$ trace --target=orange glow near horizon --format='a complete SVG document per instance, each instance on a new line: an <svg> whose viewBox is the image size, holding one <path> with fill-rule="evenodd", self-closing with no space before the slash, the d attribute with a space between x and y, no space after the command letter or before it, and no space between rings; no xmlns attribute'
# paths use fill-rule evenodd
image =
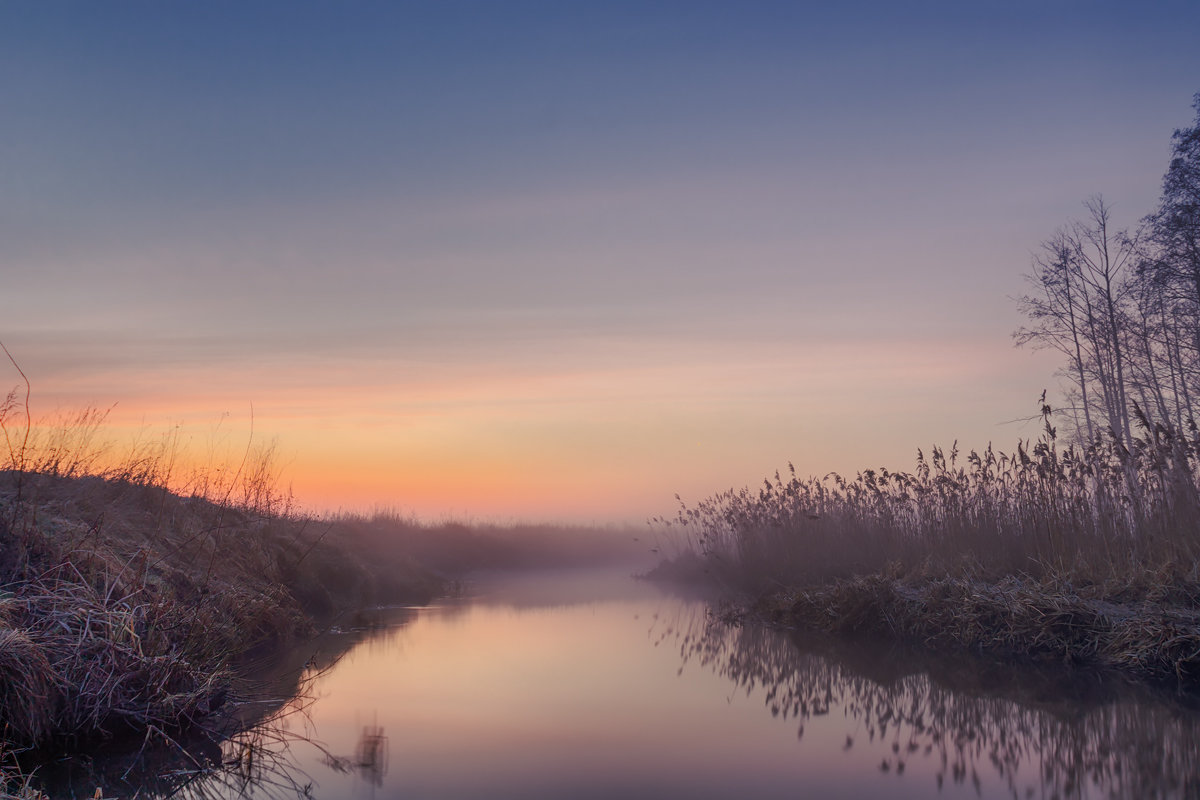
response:
<svg viewBox="0 0 1200 800"><path fill-rule="evenodd" d="M90 406L109 409L101 436L114 460L173 431L177 475L222 464L235 470L247 450L274 444L280 488L290 487L299 506L312 511L394 509L427 518L639 523L652 516L674 514L676 492L690 503L726 488L753 485L791 460L803 474L850 472L870 466L908 469L916 448L960 438L966 446L983 446L992 438L1005 447L1021 433L996 430L981 435L977 417L1019 416L1027 390L1016 380L1012 397L995 396L995 372L1019 373L1028 367L1028 355L997 348L983 358L976 343L891 342L840 343L802 354L781 345L759 345L748 354L736 345L613 352L600 365L536 364L502 370L479 364L350 370L329 379L330 372L280 363L267 368L223 366L219 373L190 366L116 376L128 396L104 401L101 383L62 381L48 392L66 410ZM254 396L242 408L222 409L231 399L230 384Z"/></svg>
<svg viewBox="0 0 1200 800"><path fill-rule="evenodd" d="M31 379L36 419L88 408L109 410L102 437L114 441L111 457L172 430L180 462L196 470L276 442L281 484L311 511L384 507L428 517L637 523L728 489L755 485L791 461L802 474L912 468L916 449L936 443L1008 448L1038 428L1001 423L1036 414L1039 393L1055 398L1061 359L1012 347L1033 253L1101 189L1115 204L1110 231L1131 230L1159 204L1171 133L1191 124L1200 4L1106 4L1081 25L1074 4L1031 3L1006 22L972 4L858 7L764 2L743 14L718 3L642 3L636 19L615 3L520 4L364 3L334 15L326 3L291 3L285 16L261 4L107 4L7 3L0 15L0 46L6 74L0 215L4 316L0 337ZM22 381L0 353L0 394Z"/></svg>

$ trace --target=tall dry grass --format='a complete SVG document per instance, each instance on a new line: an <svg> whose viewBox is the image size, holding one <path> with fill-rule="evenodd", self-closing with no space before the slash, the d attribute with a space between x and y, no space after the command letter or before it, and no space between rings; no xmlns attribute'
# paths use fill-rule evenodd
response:
<svg viewBox="0 0 1200 800"><path fill-rule="evenodd" d="M299 566L312 541L293 522L263 519L208 503L142 490L96 478L76 479L24 474L25 501L16 503L11 472L0 474L0 720L5 740L19 746L82 741L155 727L167 730L189 725L220 707L226 696L229 665L249 647L303 632L308 625L304 606L284 577Z"/></svg>
<svg viewBox="0 0 1200 800"><path fill-rule="evenodd" d="M267 517L286 517L297 513L291 489L282 484L282 461L276 441L256 442L252 413L248 437L241 451L210 438L204 459L198 459L188 451L201 450L185 440L181 425L156 434L144 429L122 438L113 436L106 426L112 409L87 408L34 418L18 388L11 390L0 405L0 430L6 449L0 453L0 471L10 472L17 499L24 499L23 475L37 475L58 478L99 478L136 487L152 488Z"/></svg>
<svg viewBox="0 0 1200 800"><path fill-rule="evenodd" d="M749 589L802 585L886 571L899 574L922 571L994 578L1005 575L1071 575L1095 581L1117 580L1166 571L1200 582L1196 564L1200 555L1200 437L1194 427L1187 434L1142 420L1141 433L1127 449L1110 436L1082 446L1060 443L1044 406L1044 431L1037 441L1020 441L1010 454L990 447L962 455L956 445L947 452L935 446L928 457L919 450L914 471L864 470L850 480L834 473L821 478L777 474L758 489L729 490L690 506L683 505L674 519L657 520L680 542L676 566L705 571L710 579Z"/></svg>
<svg viewBox="0 0 1200 800"><path fill-rule="evenodd" d="M393 558L386 574L334 542L330 526L296 513L289 492L280 488L277 449L250 441L231 461L211 458L202 465L184 466L178 429L117 444L105 434L106 412L92 409L38 421L29 413L27 392L12 391L0 407L0 631L0 742L15 747L75 746L93 739L150 730L169 731L189 726L217 710L227 700L231 666L253 648L313 631L314 619L391 598L423 602L442 590L442 580L413 562Z"/></svg>
<svg viewBox="0 0 1200 800"><path fill-rule="evenodd" d="M187 726L218 709L227 695L229 670L251 650L315 632L315 621L380 602L425 602L444 591L445 580L399 553L380 560L350 548L345 533L305 518L273 516L99 477L68 478L23 474L25 499L17 503L13 472L0 473L0 739L21 746L79 742L153 728L166 730Z"/></svg>
<svg viewBox="0 0 1200 800"><path fill-rule="evenodd" d="M34 773L24 770L16 761L16 754L0 739L0 800L48 800L47 795L36 786Z"/></svg>
<svg viewBox="0 0 1200 800"><path fill-rule="evenodd" d="M747 612L778 623L833 632L869 632L918 641L930 647L991 652L1004 657L1098 666L1145 678L1200 685L1200 437L1194 427L1186 434L1141 420L1140 434L1127 449L1112 436L1083 446L1059 444L1048 407L1043 407L1044 432L1035 442L1019 442L1013 453L932 449L929 459L919 452L915 471L864 470L851 480L832 474L820 479L777 475L760 489L725 492L682 510L664 526L678 534L679 550L656 574L695 579L761 595Z"/></svg>

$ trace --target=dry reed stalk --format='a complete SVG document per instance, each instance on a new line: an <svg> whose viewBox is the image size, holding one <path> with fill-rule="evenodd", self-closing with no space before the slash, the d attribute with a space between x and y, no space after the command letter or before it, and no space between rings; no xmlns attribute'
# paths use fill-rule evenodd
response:
<svg viewBox="0 0 1200 800"><path fill-rule="evenodd" d="M1143 434L1130 449L1112 440L1060 448L1047 416L1044 435L1035 443L1019 442L1012 455L988 449L960 460L957 447L919 455L914 473L865 470L850 481L834 473L819 479L776 475L757 490L731 490L709 498L659 523L683 539L682 553L662 573L688 573L754 594L792 589L775 601L792 620L827 630L879 629L937 644L1118 667L1147 676L1200 681L1200 432L1189 436L1143 421Z"/></svg>
<svg viewBox="0 0 1200 800"><path fill-rule="evenodd" d="M706 558L708 570L751 589L877 572L894 563L908 570L931 567L953 575L967 564L995 575L1070 571L1099 580L1128 577L1168 564L1200 562L1200 442L1156 426L1130 450L1110 441L1060 449L1048 424L1046 434L1034 444L1020 442L1011 456L989 449L969 453L962 464L956 446L947 453L935 447L928 459L919 451L914 473L865 470L850 481L832 473L823 479L776 475L759 489L730 490L680 510L674 519L660 521L668 530L681 532L690 550Z"/></svg>

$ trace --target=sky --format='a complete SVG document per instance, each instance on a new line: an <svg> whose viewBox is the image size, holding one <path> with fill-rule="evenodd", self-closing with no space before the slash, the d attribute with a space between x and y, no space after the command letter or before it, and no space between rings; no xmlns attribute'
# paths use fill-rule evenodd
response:
<svg viewBox="0 0 1200 800"><path fill-rule="evenodd" d="M1200 81L1200 4L1193 2L494 2L0 2L0 337L31 381L34 416L107 408L109 437L178 429L189 453L212 452L213 443L274 442L296 500L308 510L399 508L426 518L638 523L729 488L755 484L792 462L801 474L912 467L918 446L1009 448L1033 435L1039 392L1057 387L1054 357L1012 347L1031 254L1097 192L1112 204L1118 225L1133 225L1155 205L1174 129L1190 125ZM0 387L17 386L21 377L7 364Z"/></svg>

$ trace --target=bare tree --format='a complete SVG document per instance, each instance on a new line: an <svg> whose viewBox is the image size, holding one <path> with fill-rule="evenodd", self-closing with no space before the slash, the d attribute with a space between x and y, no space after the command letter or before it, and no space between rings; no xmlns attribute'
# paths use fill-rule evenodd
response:
<svg viewBox="0 0 1200 800"><path fill-rule="evenodd" d="M1031 324L1015 332L1017 344L1058 350L1066 359L1059 374L1068 381L1067 398L1079 401L1074 411L1076 434L1090 441L1105 431L1111 435L1114 455L1125 473L1123 498L1137 508L1159 496L1175 508L1197 508L1195 444L1200 443L1196 404L1200 399L1200 93L1195 98L1196 124L1175 132L1159 205L1133 236L1112 228L1111 209L1098 194L1086 202L1087 218L1071 223L1044 243L1027 278L1034 290L1017 301ZM1150 474L1133 468L1141 460L1152 467Z"/></svg>
<svg viewBox="0 0 1200 800"><path fill-rule="evenodd" d="M1200 396L1200 93L1193 102L1198 116L1193 127L1174 131L1172 138L1172 155L1163 180L1163 188L1158 209L1144 220L1149 247L1138 268L1138 276L1146 292L1158 296L1160 326L1159 343L1169 361L1171 378L1175 381L1172 400L1179 409L1177 416L1193 425L1196 414L1194 399Z"/></svg>
<svg viewBox="0 0 1200 800"><path fill-rule="evenodd" d="M1073 224L1072 246L1084 284L1084 295L1089 311L1087 319L1089 338L1093 347L1095 376L1100 388L1106 418L1114 436L1128 446L1132 439L1127 377L1128 361L1126 303L1130 293L1128 279L1137 249L1136 241L1123 231L1113 232L1110 226L1111 209L1098 194L1084 203L1091 220Z"/></svg>
<svg viewBox="0 0 1200 800"><path fill-rule="evenodd" d="M1024 295L1018 299L1020 310L1033 322L1032 327L1022 327L1014 335L1018 345L1030 345L1038 349L1051 348L1059 351L1067 358L1068 364L1060 373L1074 384L1072 395L1079 395L1080 405L1071 409L1075 414L1075 426L1090 440L1096 435L1091 415L1085 363L1092 357L1089 352L1085 358L1084 327L1085 308L1082 304L1082 278L1078 272L1069 235L1060 230L1054 237L1042 243L1042 253L1033 258L1033 270L1024 277L1034 288L1034 294ZM1079 426L1079 411L1083 414L1083 426Z"/></svg>
<svg viewBox="0 0 1200 800"><path fill-rule="evenodd" d="M1138 242L1126 233L1111 230L1109 206L1098 195L1085 203L1090 219L1072 223L1042 244L1042 253L1034 259L1034 270L1026 276L1035 291L1018 299L1019 307L1034 324L1015 333L1017 344L1056 349L1067 357L1067 365L1060 374L1072 382L1083 417L1083 426L1075 425L1090 441L1097 432L1098 423L1110 430L1115 438L1127 446L1131 441L1129 382L1129 277Z"/></svg>

